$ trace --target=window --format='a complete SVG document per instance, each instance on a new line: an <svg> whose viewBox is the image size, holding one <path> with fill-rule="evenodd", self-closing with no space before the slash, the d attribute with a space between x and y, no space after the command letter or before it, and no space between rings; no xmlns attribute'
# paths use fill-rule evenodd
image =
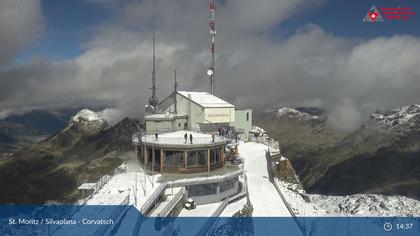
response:
<svg viewBox="0 0 420 236"><path fill-rule="evenodd" d="M181 128L181 123L178 123L178 128Z"/></svg>
<svg viewBox="0 0 420 236"><path fill-rule="evenodd" d="M166 155L164 161L164 166L167 167L183 167L185 163L184 160L184 152L178 151L166 151L165 153Z"/></svg>
<svg viewBox="0 0 420 236"><path fill-rule="evenodd" d="M211 149L210 152L210 163L213 164L220 163L220 150L218 149Z"/></svg>
<svg viewBox="0 0 420 236"><path fill-rule="evenodd" d="M188 152L187 166L191 167L192 166L203 166L207 165L207 151L205 150L202 150L198 151L192 151Z"/></svg>
<svg viewBox="0 0 420 236"><path fill-rule="evenodd" d="M230 179L232 180L228 180L224 182L220 183L220 192L224 192L228 190L233 189L235 185L235 181L236 183L235 179Z"/></svg>
<svg viewBox="0 0 420 236"><path fill-rule="evenodd" d="M249 121L249 112L247 112L246 115L246 121Z"/></svg>
<svg viewBox="0 0 420 236"><path fill-rule="evenodd" d="M188 196L191 197L199 196L212 195L217 193L217 183L207 183L209 184L192 185L188 186Z"/></svg>

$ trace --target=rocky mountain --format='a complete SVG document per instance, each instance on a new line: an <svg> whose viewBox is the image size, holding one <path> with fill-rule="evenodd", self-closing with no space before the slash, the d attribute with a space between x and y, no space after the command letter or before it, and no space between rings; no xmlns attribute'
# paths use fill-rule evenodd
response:
<svg viewBox="0 0 420 236"><path fill-rule="evenodd" d="M126 152L134 149L131 143L131 135L137 131L137 121L126 118L111 126L107 120L100 113L87 110L82 110L76 114L62 131L41 142L33 144L15 153L15 157L0 162L0 184L3 193L0 197L0 203L40 203L50 200L55 200L61 202L71 202L75 200L75 190L80 183L87 181L95 181L122 163L122 158Z"/></svg>
<svg viewBox="0 0 420 236"><path fill-rule="evenodd" d="M62 109L33 110L19 115L14 114L0 120L0 135L10 137L6 139L1 137L0 141L0 153L13 152L24 146L40 141L55 133L60 132L67 124L72 116L73 116L81 109L77 108L64 108Z"/></svg>
<svg viewBox="0 0 420 236"><path fill-rule="evenodd" d="M275 180L286 200L290 205L296 215L308 217L311 216L389 216L411 217L420 215L420 201L402 196L389 196L381 194L356 194L341 196L337 196L317 194L310 194L305 191L290 161L282 156L275 159ZM304 219L303 224L307 223Z"/></svg>
<svg viewBox="0 0 420 236"><path fill-rule="evenodd" d="M335 195L345 195L361 193L378 193L392 195L403 195L414 198L420 198L420 125L419 121L420 113L419 105L409 105L386 112L378 112L367 117L366 122L358 129L350 133L342 133L328 127L324 118L308 120L313 114L301 114L293 111L292 115L281 116L273 115L268 119L260 121L259 125L265 128L272 137L279 140L284 155L290 159L306 190L311 193Z"/></svg>
<svg viewBox="0 0 420 236"><path fill-rule="evenodd" d="M321 121L322 119L322 111L317 110L316 112L314 108L295 108L297 109L289 108L285 107L280 109L275 113L274 113L276 118L280 119L284 118L288 119L292 119L300 121L318 120Z"/></svg>

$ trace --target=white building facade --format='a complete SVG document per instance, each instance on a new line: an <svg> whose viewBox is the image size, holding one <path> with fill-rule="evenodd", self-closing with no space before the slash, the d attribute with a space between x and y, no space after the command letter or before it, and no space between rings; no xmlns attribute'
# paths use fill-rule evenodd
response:
<svg viewBox="0 0 420 236"><path fill-rule="evenodd" d="M146 129L148 133L155 131L164 130L174 131L181 130L190 130L207 132L216 130L223 127L231 127L243 130L245 130L244 135L240 134L242 138L248 138L247 135L252 125L252 110L248 109L244 110L237 110L235 106L207 92L198 92L176 91L164 99L159 105L160 114L147 115L145 118L146 124ZM236 118L237 114L240 116L238 120Z"/></svg>

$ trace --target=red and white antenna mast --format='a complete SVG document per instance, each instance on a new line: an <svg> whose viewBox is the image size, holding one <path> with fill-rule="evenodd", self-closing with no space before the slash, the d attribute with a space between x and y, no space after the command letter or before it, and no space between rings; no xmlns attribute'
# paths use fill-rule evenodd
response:
<svg viewBox="0 0 420 236"><path fill-rule="evenodd" d="M209 22L210 28L210 33L211 45L210 49L211 53L211 63L210 67L207 72L207 76L208 75L210 80L211 94L214 94L214 87L215 67L215 47L216 27L216 23L215 19L216 5L214 1L212 1L209 8L210 10L210 15L209 19L210 23Z"/></svg>

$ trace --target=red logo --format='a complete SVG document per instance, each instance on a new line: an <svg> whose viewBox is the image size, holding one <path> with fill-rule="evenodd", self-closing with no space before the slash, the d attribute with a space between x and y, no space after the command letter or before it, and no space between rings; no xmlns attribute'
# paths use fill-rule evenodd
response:
<svg viewBox="0 0 420 236"><path fill-rule="evenodd" d="M376 21L375 20L378 16L379 14L376 12L370 12L368 13L370 17L372 20L372 21Z"/></svg>

